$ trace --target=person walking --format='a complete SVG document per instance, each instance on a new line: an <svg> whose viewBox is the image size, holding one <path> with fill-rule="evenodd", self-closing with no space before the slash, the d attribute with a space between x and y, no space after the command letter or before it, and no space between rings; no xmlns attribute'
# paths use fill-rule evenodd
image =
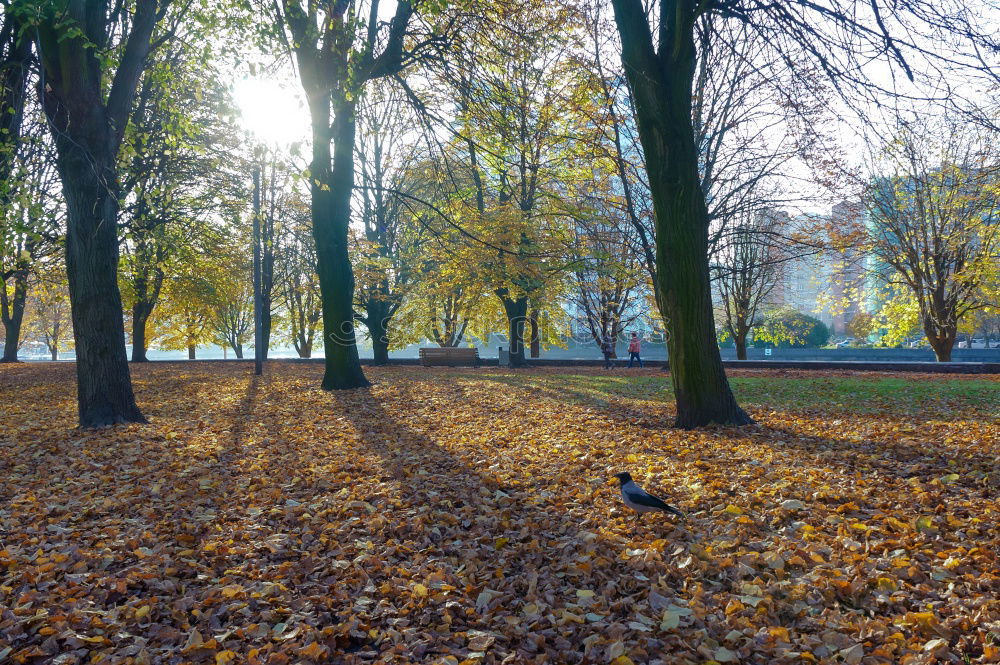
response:
<svg viewBox="0 0 1000 665"><path fill-rule="evenodd" d="M601 350L604 356L605 362L604 369L612 369L614 366L612 359L614 352L614 344L610 335L605 335L601 344Z"/></svg>
<svg viewBox="0 0 1000 665"><path fill-rule="evenodd" d="M638 362L638 366L642 369L643 365L640 355L641 351L641 341L636 332L632 332L630 342L628 347L629 357L628 368L633 368L633 361Z"/></svg>

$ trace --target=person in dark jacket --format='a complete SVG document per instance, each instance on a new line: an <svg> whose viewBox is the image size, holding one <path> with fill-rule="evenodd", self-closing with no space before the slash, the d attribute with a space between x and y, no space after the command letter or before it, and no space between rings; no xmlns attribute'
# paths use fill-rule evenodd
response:
<svg viewBox="0 0 1000 665"><path fill-rule="evenodd" d="M610 369L614 367L614 364L611 357L614 355L614 343L610 335L605 335L601 344L601 350L604 356L605 362L604 369Z"/></svg>

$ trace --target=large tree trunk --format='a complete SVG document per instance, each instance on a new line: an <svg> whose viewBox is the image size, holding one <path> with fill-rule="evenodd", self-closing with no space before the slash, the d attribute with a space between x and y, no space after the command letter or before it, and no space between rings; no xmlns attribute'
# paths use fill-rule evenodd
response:
<svg viewBox="0 0 1000 665"><path fill-rule="evenodd" d="M736 350L736 355L738 360L747 360L747 344L746 342L747 334L743 333L742 335L734 335L734 339Z"/></svg>
<svg viewBox="0 0 1000 665"><path fill-rule="evenodd" d="M505 289L500 289L497 294L501 299L508 321L508 331L510 358L510 364L513 368L526 366L524 339L524 332L527 315L528 299L525 295L515 299L510 298Z"/></svg>
<svg viewBox="0 0 1000 665"><path fill-rule="evenodd" d="M187 348L188 356L188 360L196 360L196 345L189 344Z"/></svg>
<svg viewBox="0 0 1000 665"><path fill-rule="evenodd" d="M78 411L80 427L98 427L130 422L146 422L135 401L127 359L122 301L117 279L119 257L118 218L120 189L116 169L118 150L158 16L157 3L137 2L130 20L127 42L121 52L110 85L104 79L93 36L102 34L105 16L89 15L83 21L84 5L70 2L65 16L44 11L33 32L41 52L46 79L40 91L44 110L52 129L56 150L56 161L66 203L66 262L76 356Z"/></svg>
<svg viewBox="0 0 1000 665"><path fill-rule="evenodd" d="M133 307L132 312L132 349L131 362L147 362L147 344L146 331L148 320L153 309L153 304L139 300Z"/></svg>
<svg viewBox="0 0 1000 665"><path fill-rule="evenodd" d="M388 352L388 343L385 341L373 340L372 342L373 346L373 364L378 365L386 365L389 359Z"/></svg>
<svg viewBox="0 0 1000 665"><path fill-rule="evenodd" d="M19 270L11 277L14 281L14 290L13 297L9 302L6 293L0 294L2 301L2 319L5 329L4 352L0 362L9 363L18 362L18 353L27 293L27 270ZM6 288L3 284L0 288Z"/></svg>
<svg viewBox="0 0 1000 665"><path fill-rule="evenodd" d="M358 355L354 325L353 295L355 283L348 250L348 234L354 173L353 151L355 132L354 102L338 104L331 138L328 99L323 95L316 95L310 101L313 130L313 149L311 169L312 218L323 312L325 361L325 371L321 387L327 390L359 388L370 385L363 372ZM330 146L332 137L334 145L332 168Z"/></svg>
<svg viewBox="0 0 1000 665"><path fill-rule="evenodd" d="M118 200L113 156L106 148L112 142L102 117L94 119L90 128L77 127L71 136L63 132L56 132L57 161L67 205L66 261L76 354L79 423L83 427L98 427L130 422L146 422L135 401L127 361L121 297L117 280L119 253L117 231ZM103 116L101 109L95 104L90 114Z"/></svg>
<svg viewBox="0 0 1000 665"><path fill-rule="evenodd" d="M957 335L957 326L947 326L943 328L939 327L929 318L925 318L923 327L928 341L934 352L938 362L951 362L952 358L952 353Z"/></svg>
<svg viewBox="0 0 1000 665"><path fill-rule="evenodd" d="M655 214L657 291L669 331L668 356L677 408L676 427L691 428L710 424L747 424L753 420L737 405L726 378L716 340L708 260L708 213L700 182L692 118L692 85L696 59L693 37L693 8L677 8L677 16L660 17L669 23L660 30L667 43L661 43L659 54L655 53L647 17L639 0L612 0L623 48L622 62L634 96L639 135L644 150Z"/></svg>
<svg viewBox="0 0 1000 665"><path fill-rule="evenodd" d="M389 345L388 328L389 312L384 301L371 300L367 305L365 323L368 329L373 349L373 365L384 365L388 363L388 349Z"/></svg>
<svg viewBox="0 0 1000 665"><path fill-rule="evenodd" d="M540 358L540 335L538 319L538 313L537 308L531 311L530 320L530 358Z"/></svg>

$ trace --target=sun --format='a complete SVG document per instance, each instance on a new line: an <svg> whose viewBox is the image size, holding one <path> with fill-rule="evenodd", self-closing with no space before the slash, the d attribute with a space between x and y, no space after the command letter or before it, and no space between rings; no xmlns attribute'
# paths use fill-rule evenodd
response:
<svg viewBox="0 0 1000 665"><path fill-rule="evenodd" d="M294 81L281 81L269 78L258 78L248 77L236 82L234 89L235 100L240 111L242 125L259 141L271 147L286 148L294 142L307 140L310 129L310 119L300 90Z"/></svg>

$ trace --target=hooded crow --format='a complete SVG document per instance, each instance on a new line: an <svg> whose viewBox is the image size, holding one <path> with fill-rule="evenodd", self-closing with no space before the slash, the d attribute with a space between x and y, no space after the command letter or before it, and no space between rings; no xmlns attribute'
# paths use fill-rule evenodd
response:
<svg viewBox="0 0 1000 665"><path fill-rule="evenodd" d="M623 502L637 513L636 521L639 521L643 513L654 511L660 511L672 514L681 518L686 518L683 513L655 496L648 493L635 484L629 472L623 472L614 475L619 481Z"/></svg>

